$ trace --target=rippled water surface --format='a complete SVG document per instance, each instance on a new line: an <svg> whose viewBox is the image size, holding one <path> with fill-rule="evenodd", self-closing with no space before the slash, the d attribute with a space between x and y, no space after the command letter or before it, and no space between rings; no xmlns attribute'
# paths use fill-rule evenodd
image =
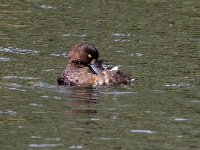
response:
<svg viewBox="0 0 200 150"><path fill-rule="evenodd" d="M92 149L101 150L105 149L122 150L136 149L140 150L186 150L190 149L195 150L200 149L200 48L200 1L196 0L132 0L117 1L109 0L105 1L81 0L68 1L62 0L55 1L51 0L0 0L0 90L0 144L2 150L17 149L55 149L59 150L70 149ZM66 64L66 54L72 45L84 41L92 43L99 49L101 57L114 66L118 65L121 70L132 75L135 79L131 86L87 88L83 87L67 87L57 86L56 79Z"/></svg>

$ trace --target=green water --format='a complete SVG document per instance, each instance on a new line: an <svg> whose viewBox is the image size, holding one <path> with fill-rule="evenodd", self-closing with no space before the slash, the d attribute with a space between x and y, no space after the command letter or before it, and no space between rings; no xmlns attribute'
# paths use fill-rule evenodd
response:
<svg viewBox="0 0 200 150"><path fill-rule="evenodd" d="M100 1L88 0L48 0L0 0L0 7L0 116L0 149L4 150L17 149L21 150L26 149L51 149L64 150L68 149L101 150L105 149L122 150L196 150L200 150L200 30L200 0L127 0L122 1L114 0ZM56 80L57 76L63 69L67 62L64 56L72 45L85 41L94 44L99 50L101 58L105 59L113 66L119 65L121 70L132 75L135 79L131 86L125 87L92 88L68 87L57 86Z"/></svg>

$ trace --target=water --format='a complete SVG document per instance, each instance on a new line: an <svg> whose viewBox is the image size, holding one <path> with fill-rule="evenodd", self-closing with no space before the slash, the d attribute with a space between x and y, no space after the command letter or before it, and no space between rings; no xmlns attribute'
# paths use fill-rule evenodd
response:
<svg viewBox="0 0 200 150"><path fill-rule="evenodd" d="M200 132L200 66L200 14L199 10L200 4L199 0L171 0L167 1L163 0L105 1L77 1L49 1L43 0L33 1L29 0L21 1L0 1L0 38L0 101L0 144L2 150L17 149L95 149L99 150L106 149L144 149L149 150L172 149L183 150L189 149L198 150L200 146L199 142ZM57 86L56 79L66 64L65 55L71 46L82 41L86 41L95 45L99 50L101 58L105 59L112 65L132 75L135 79L131 86L125 86L101 88L93 88L67 87Z"/></svg>

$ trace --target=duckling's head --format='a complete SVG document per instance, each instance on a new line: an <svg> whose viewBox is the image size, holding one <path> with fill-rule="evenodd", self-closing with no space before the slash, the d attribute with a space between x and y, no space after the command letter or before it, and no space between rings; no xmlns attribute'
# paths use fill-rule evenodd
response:
<svg viewBox="0 0 200 150"><path fill-rule="evenodd" d="M92 62L93 59L97 59L99 56L99 54L97 50L93 45L86 43L82 43L78 44L71 48L71 49L68 55L68 59L69 63L73 63L77 64L88 65Z"/></svg>

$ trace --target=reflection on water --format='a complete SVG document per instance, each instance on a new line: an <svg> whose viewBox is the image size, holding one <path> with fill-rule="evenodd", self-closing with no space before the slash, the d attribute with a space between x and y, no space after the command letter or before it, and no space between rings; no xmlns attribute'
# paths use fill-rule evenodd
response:
<svg viewBox="0 0 200 150"><path fill-rule="evenodd" d="M81 100L85 102L90 104L91 103L97 103L97 101L99 97L98 89L97 88L89 87L69 87L66 89L69 95L67 96L73 99L74 100Z"/></svg>
<svg viewBox="0 0 200 150"><path fill-rule="evenodd" d="M64 104L69 108L66 112L65 111L66 115L71 115L78 118L81 118L76 120L76 123L80 125L81 124L95 124L100 120L92 117L97 113L97 110L95 109L95 105L98 103L99 97L98 89L91 87L66 87L67 94L66 96L71 99L65 103L67 104ZM85 116L83 117L83 114Z"/></svg>

